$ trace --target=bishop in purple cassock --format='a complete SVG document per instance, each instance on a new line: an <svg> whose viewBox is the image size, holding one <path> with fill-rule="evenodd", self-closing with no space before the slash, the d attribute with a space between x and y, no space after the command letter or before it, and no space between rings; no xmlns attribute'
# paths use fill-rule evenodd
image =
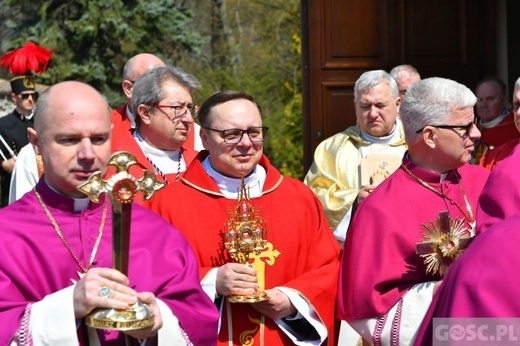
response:
<svg viewBox="0 0 520 346"><path fill-rule="evenodd" d="M99 204L86 199L74 199L61 195L49 187L42 177L34 191L28 193L9 207L0 210L0 345L9 345L15 340L27 342L32 336L53 345L74 345L80 344L125 345L124 335L116 331L100 331L85 327L83 320L75 320L72 304L73 283L90 263L90 268L101 267L112 268L112 220L108 198L102 198ZM151 292L155 294L160 308L163 324L158 336L159 345L179 344L173 338L174 329L195 345L216 345L218 316L216 307L202 289L199 282L198 264L192 249L179 231L153 212L134 204L132 208L131 233L128 277L132 288L139 292Z"/></svg>

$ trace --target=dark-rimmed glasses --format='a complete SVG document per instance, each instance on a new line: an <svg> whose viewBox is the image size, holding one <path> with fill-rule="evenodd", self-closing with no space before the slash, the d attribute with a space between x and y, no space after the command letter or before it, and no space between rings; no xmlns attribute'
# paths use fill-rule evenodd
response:
<svg viewBox="0 0 520 346"><path fill-rule="evenodd" d="M180 118L184 117L187 113L189 111L193 119L197 116L197 111L198 107L194 105L181 106L177 106L165 105L157 104L155 105L148 105L151 107L161 109L172 109L175 118Z"/></svg>
<svg viewBox="0 0 520 346"><path fill-rule="evenodd" d="M33 93L23 93L18 95L24 100L26 100L30 97L32 97L33 101L36 101L38 99L39 95L38 91Z"/></svg>
<svg viewBox="0 0 520 346"><path fill-rule="evenodd" d="M224 142L228 144L235 144L239 143L242 139L246 132L251 142L261 142L265 140L267 132L269 128L265 126L260 127L251 127L246 130L238 129L233 129L219 130L207 127L204 127L204 129L212 131L219 133L221 138L223 138Z"/></svg>
<svg viewBox="0 0 520 346"><path fill-rule="evenodd" d="M453 129L464 130L464 136L469 136L472 128L474 127L472 126L476 126L476 124L475 120L466 125L427 125L420 129L416 131L417 134L422 132L423 131L425 127L429 126L437 128L449 129Z"/></svg>

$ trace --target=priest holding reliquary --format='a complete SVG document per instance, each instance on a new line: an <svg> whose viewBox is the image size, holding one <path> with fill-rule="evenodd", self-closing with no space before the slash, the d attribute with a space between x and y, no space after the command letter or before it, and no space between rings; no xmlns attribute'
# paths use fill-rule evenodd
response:
<svg viewBox="0 0 520 346"><path fill-rule="evenodd" d="M182 231L194 249L200 265L200 277L203 288L221 309L221 324L218 345L241 344L255 345L322 344L335 345L334 313L340 249L328 225L320 202L302 182L281 175L262 152L268 129L262 122L261 109L250 95L235 91L221 91L210 96L202 105L198 113L201 127L201 138L205 147L187 169L180 182L162 189L151 201L151 209L157 212Z"/></svg>

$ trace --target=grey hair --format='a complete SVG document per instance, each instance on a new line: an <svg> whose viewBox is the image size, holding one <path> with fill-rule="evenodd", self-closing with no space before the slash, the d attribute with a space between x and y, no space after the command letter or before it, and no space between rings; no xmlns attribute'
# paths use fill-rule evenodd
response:
<svg viewBox="0 0 520 346"><path fill-rule="evenodd" d="M397 84L394 78L390 74L383 70L372 70L364 73L359 77L355 84L354 89L354 97L356 101L361 93L367 92L376 86L381 83L386 83L390 87L393 97L395 98L399 97L399 92Z"/></svg>
<svg viewBox="0 0 520 346"><path fill-rule="evenodd" d="M516 89L520 88L520 78L518 78L515 83L514 85L514 89Z"/></svg>
<svg viewBox="0 0 520 346"><path fill-rule="evenodd" d="M465 86L452 80L443 78L434 77L421 80L411 85L400 107L399 113L403 123L406 140L408 144L416 142L421 138L421 134L415 132L429 125L443 125L449 120L452 111L456 109L464 109L475 106L477 98L473 92Z"/></svg>
<svg viewBox="0 0 520 346"><path fill-rule="evenodd" d="M419 73L416 68L411 65L407 64L403 64L401 65L395 66L390 72L390 74L393 78L397 80L400 75L415 76L416 76L420 79L421 78Z"/></svg>
<svg viewBox="0 0 520 346"><path fill-rule="evenodd" d="M140 118L138 115L138 109L139 105L144 104L148 105L159 104L160 102L165 96L162 92L162 86L165 81L172 81L188 89L191 95L192 94L201 87L200 82L192 75L186 72L180 67L168 65L159 65L150 69L138 78L135 83L132 90L132 101L131 108L132 112L135 116L136 122L136 126L140 126Z"/></svg>

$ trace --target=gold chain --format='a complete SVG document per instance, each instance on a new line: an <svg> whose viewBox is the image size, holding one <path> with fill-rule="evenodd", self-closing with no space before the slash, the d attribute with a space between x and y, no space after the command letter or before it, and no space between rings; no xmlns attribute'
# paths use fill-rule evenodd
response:
<svg viewBox="0 0 520 346"><path fill-rule="evenodd" d="M65 238L53 216L51 214L47 207L44 203L39 193L38 193L35 188L33 190L39 202L42 207L44 212L49 219L52 225L56 231L58 235L80 268L85 273L89 270L94 260L101 240L106 219L107 209L107 201L105 198L104 206L101 223L96 241L89 260L87 267L84 267L76 255L71 248L69 244Z"/></svg>
<svg viewBox="0 0 520 346"><path fill-rule="evenodd" d="M460 211L471 227L471 233L475 234L474 233L475 229L475 221L471 206L468 200L462 185L456 173L454 173L462 193L466 206L467 212L468 210L468 215L464 212L459 204L453 199L442 192L437 190L427 183L415 175L403 164L401 165L407 174L418 182L423 186L440 196L440 197L448 200L456 206Z"/></svg>

